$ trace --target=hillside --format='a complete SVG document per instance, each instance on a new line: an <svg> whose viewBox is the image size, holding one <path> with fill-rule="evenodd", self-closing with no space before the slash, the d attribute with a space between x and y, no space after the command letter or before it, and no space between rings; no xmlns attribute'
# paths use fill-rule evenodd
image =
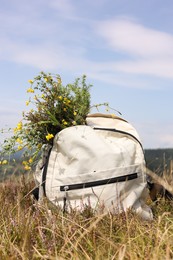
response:
<svg viewBox="0 0 173 260"><path fill-rule="evenodd" d="M146 149L144 152L146 163L148 168L157 173L160 174L164 171L172 171L173 163L173 149Z"/></svg>

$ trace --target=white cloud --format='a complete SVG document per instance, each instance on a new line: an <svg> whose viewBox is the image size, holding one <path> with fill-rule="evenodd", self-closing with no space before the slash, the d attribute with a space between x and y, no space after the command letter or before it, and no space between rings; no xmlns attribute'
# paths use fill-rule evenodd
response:
<svg viewBox="0 0 173 260"><path fill-rule="evenodd" d="M34 44L32 45L15 41L12 42L4 38L1 44L0 59L14 62L15 63L27 65L34 67L40 70L59 71L63 71L71 73L75 75L80 75L84 73L90 78L96 80L102 81L106 84L116 85L128 87L139 88L151 88L147 81L142 81L136 77L136 74L144 74L160 76L173 78L172 68L171 63L163 63L152 61L149 63L143 60L134 62L135 61L109 62L102 62L92 61L88 58L85 57L85 49L81 47L75 46L68 49L68 46L64 46L60 43L54 44L50 44L49 42L45 42L38 44ZM152 84L152 88L160 88L160 86L156 86Z"/></svg>
<svg viewBox="0 0 173 260"><path fill-rule="evenodd" d="M104 21L97 24L96 29L97 33L104 38L107 44L115 53L119 52L124 53L128 56L120 61L116 61L110 65L110 69L115 71L119 71L125 73L141 74L148 75L152 75L158 77L173 78L173 35L166 33L150 29L131 21L118 19L114 20Z"/></svg>
<svg viewBox="0 0 173 260"><path fill-rule="evenodd" d="M138 57L139 56L144 58L159 57L168 57L173 56L173 36L166 33L147 28L137 23L127 20L116 19L114 20L105 21L98 23L97 32L103 37L104 37L108 44L115 50L127 53L127 54Z"/></svg>
<svg viewBox="0 0 173 260"><path fill-rule="evenodd" d="M142 74L148 75L173 79L173 60L169 59L144 59L133 61L124 61L118 62L114 64L114 69L125 73Z"/></svg>

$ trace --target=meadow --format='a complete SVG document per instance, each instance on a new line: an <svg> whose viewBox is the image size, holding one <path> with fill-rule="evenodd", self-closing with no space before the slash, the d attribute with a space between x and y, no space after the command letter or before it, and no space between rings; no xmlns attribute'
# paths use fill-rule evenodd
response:
<svg viewBox="0 0 173 260"><path fill-rule="evenodd" d="M107 112L111 113L111 118L117 117L111 111L115 112L119 114L119 112L109 107L108 103L98 104L90 106L90 89L91 85L87 83L85 74L71 83L64 86L59 74L54 74L41 72L32 80L28 80L29 87L26 91L29 95L26 101L26 111L22 112L22 118L14 129L12 129L13 135L4 142L0 156L0 260L30 260L35 259L62 260L66 259L83 260L87 259L102 260L108 259L109 260L138 259L153 260L173 259L173 202L160 198L157 203L153 203L149 198L147 202L153 210L154 218L152 221L143 221L131 211L115 215L109 214L98 215L90 209L86 209L81 213L74 211L69 214L61 212L63 211L53 207L45 198L43 202L39 203L33 199L32 192L35 186L32 176L32 171L33 167L37 161L43 143L47 148L53 144L54 136L59 132L67 127L78 125L82 125L86 123L86 118L91 108L97 111L99 107L104 107ZM157 154L149 151L148 155L151 160L147 159L148 165L154 167L151 169L159 173L166 170L166 165L170 165L170 172L172 177L173 162L172 164L172 151L166 151L163 158L161 150ZM6 154L14 154L19 157L10 158L10 164ZM164 167L158 168L152 161L160 164L164 163ZM20 160L21 153L26 155ZM26 174L27 170L31 173Z"/></svg>
<svg viewBox="0 0 173 260"><path fill-rule="evenodd" d="M83 213L74 212L70 214L63 214L61 210L53 208L46 199L42 204L38 204L32 197L31 192L34 187L34 183L30 175L23 175L19 176L12 176L0 183L0 258L1 260L32 259L59 259L97 259L95 260L116 259L120 260L127 259L153 259L158 260L169 259L173 259L173 201L167 201L162 198L159 199L158 203L152 203L149 198L148 203L151 207L154 214L154 220L150 222L139 219L137 215L130 211L126 213L115 215L108 214L99 216L87 209Z"/></svg>

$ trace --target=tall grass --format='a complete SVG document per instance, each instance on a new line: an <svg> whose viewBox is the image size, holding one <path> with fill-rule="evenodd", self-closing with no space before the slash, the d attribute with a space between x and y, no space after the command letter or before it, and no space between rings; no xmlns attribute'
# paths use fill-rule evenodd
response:
<svg viewBox="0 0 173 260"><path fill-rule="evenodd" d="M0 184L0 260L33 259L94 259L99 260L112 259L151 259L173 259L173 206L172 202L161 199L158 204L154 204L150 201L148 201L152 208L155 216L153 221L149 222L143 221L130 211L119 215L103 214L105 215L96 215L90 210L86 209L83 213L75 212L68 214L63 214L61 210L53 208L46 200L41 205L35 202L30 193L34 186L33 180L23 177L12 177Z"/></svg>

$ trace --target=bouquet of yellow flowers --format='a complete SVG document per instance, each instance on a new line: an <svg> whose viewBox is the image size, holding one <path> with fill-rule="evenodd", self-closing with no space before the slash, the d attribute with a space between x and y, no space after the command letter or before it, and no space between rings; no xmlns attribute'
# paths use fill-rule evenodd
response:
<svg viewBox="0 0 173 260"><path fill-rule="evenodd" d="M33 162L43 144L53 144L53 138L58 132L67 127L77 125L85 124L85 120L90 108L90 89L91 85L86 85L86 78L85 74L82 78L77 78L74 83L63 86L61 78L58 74L54 74L41 72L39 75L32 80L29 80L30 87L26 90L29 95L26 105L32 108L28 111L23 113L23 117L22 119L13 130L14 132L13 136L5 140L3 147L3 152L15 152L27 148L24 150L30 151L30 160L23 162L25 169L29 169L29 165Z"/></svg>

